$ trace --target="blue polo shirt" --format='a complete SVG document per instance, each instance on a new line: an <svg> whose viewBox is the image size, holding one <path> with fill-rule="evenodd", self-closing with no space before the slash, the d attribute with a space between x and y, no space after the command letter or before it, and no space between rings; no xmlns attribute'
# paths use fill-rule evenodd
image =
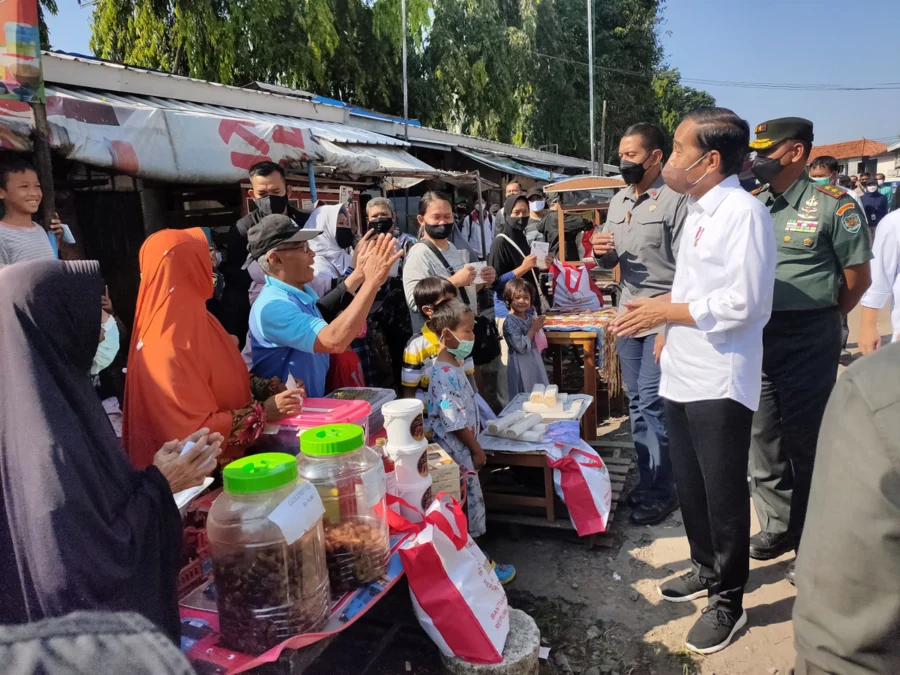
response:
<svg viewBox="0 0 900 675"><path fill-rule="evenodd" d="M315 340L320 331L327 325L316 304L318 296L308 284L301 290L266 275L265 285L251 309L250 318L250 337L253 363L252 372L262 378L278 377L285 383L290 375L304 382L308 397L319 398L324 396L326 376L329 365L329 355L313 353Z"/></svg>

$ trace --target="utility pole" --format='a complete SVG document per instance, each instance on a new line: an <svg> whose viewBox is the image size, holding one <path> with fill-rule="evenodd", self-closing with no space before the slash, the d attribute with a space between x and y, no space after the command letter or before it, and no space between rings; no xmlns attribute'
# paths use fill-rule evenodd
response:
<svg viewBox="0 0 900 675"><path fill-rule="evenodd" d="M35 154L37 172L43 194L42 203L43 225L44 229L49 231L50 223L55 216L55 189L53 179L49 127L45 104L41 102L32 102L31 106L34 114L35 124L33 135L33 142Z"/></svg>
<svg viewBox="0 0 900 675"><path fill-rule="evenodd" d="M606 138L607 101L604 99L602 103L601 123L599 157L599 176L605 176L605 160Z"/></svg>
<svg viewBox="0 0 900 675"><path fill-rule="evenodd" d="M408 121L408 96L407 73L407 23L406 0L401 0L402 28L402 67L403 89L403 104L404 126L404 137L408 142Z"/></svg>
<svg viewBox="0 0 900 675"><path fill-rule="evenodd" d="M592 0L587 0L588 45L589 85L589 106L590 128L591 166L591 174L595 176L595 159L596 153L594 123L594 81L593 48Z"/></svg>

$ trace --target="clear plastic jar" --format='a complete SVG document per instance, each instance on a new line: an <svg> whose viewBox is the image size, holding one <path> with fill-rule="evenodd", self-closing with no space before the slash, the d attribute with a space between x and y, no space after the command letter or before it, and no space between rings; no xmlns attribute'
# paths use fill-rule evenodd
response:
<svg viewBox="0 0 900 675"><path fill-rule="evenodd" d="M224 646L244 653L259 654L275 646L291 636L320 629L327 619L329 611L329 584L325 556L323 527L321 518L294 542L288 545L280 527L268 517L302 482L298 475L296 459L285 453L267 453L242 458L226 466L223 472L224 491L212 505L206 524L213 564L220 629Z"/></svg>
<svg viewBox="0 0 900 675"><path fill-rule="evenodd" d="M390 555L389 527L386 520L385 477L383 462L376 452L364 444L363 428L352 424L333 424L309 429L300 435L301 452L297 459L300 475L315 485L325 507L324 522L326 558L333 595L339 595L376 580L385 573Z"/></svg>

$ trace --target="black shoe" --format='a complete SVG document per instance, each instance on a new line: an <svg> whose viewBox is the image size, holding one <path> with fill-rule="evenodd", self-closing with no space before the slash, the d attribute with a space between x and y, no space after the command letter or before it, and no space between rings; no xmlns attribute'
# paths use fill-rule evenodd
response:
<svg viewBox="0 0 900 675"><path fill-rule="evenodd" d="M703 578L691 571L658 586L658 591L663 600L679 603L690 601L697 598L707 596L709 589L713 584L712 580L708 580Z"/></svg>
<svg viewBox="0 0 900 675"><path fill-rule="evenodd" d="M637 507L647 499L649 495L648 490L636 486L628 495L626 502L629 507L633 509Z"/></svg>
<svg viewBox="0 0 900 675"><path fill-rule="evenodd" d="M630 516L631 522L638 525L650 525L662 522L665 518L679 507L679 500L675 494L668 498L659 498L657 497L649 498L637 506L632 512Z"/></svg>
<svg viewBox="0 0 900 675"><path fill-rule="evenodd" d="M689 632L687 637L685 646L690 650L700 654L707 655L720 651L729 645L735 634L747 623L747 614L743 609L738 617L731 612L708 606L702 610L702 614Z"/></svg>
<svg viewBox="0 0 900 675"><path fill-rule="evenodd" d="M789 564L789 565L785 573L785 577L789 583L793 586L795 586L795 569L796 559Z"/></svg>
<svg viewBox="0 0 900 675"><path fill-rule="evenodd" d="M796 548L796 542L793 536L787 533L777 534L768 533L763 531L751 537L749 552L751 558L758 560L770 560L778 557Z"/></svg>

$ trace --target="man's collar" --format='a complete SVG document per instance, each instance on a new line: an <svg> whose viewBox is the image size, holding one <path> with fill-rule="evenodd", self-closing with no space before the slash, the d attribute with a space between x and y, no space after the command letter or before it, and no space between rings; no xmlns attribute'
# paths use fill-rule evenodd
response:
<svg viewBox="0 0 900 675"><path fill-rule="evenodd" d="M715 212L721 203L732 189L736 188L740 189L740 182L736 174L732 174L713 187L697 200L692 200L690 206L692 210L701 212L711 217Z"/></svg>
<svg viewBox="0 0 900 675"><path fill-rule="evenodd" d="M780 195L784 200L794 208L798 208L801 200L810 184L814 182L809 176L808 172L804 170L785 192Z"/></svg>
<svg viewBox="0 0 900 675"><path fill-rule="evenodd" d="M661 170L657 177L644 193L639 198L635 194L635 186L633 185L628 186L626 193L626 197L632 201L635 201L640 198L645 196L649 199L656 200L665 185Z"/></svg>
<svg viewBox="0 0 900 675"><path fill-rule="evenodd" d="M266 285L274 287L278 289L283 290L293 295L305 304L315 304L319 298L317 294L310 285L305 285L303 289L299 289L274 277L266 275Z"/></svg>

